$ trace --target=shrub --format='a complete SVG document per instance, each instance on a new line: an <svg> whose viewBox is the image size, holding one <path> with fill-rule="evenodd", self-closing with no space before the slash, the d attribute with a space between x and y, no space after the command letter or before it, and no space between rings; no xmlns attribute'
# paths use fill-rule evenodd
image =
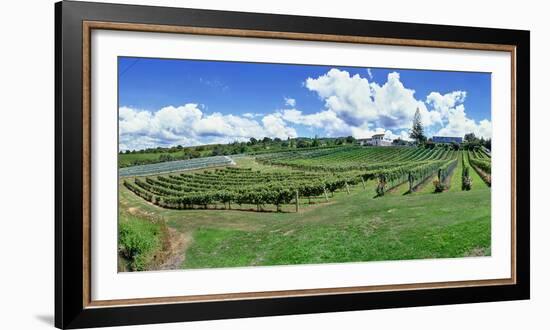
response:
<svg viewBox="0 0 550 330"><path fill-rule="evenodd" d="M433 182L435 188L435 192L443 192L446 188L445 184L443 182L436 178Z"/></svg>
<svg viewBox="0 0 550 330"><path fill-rule="evenodd" d="M472 184L472 180L469 174L469 167L465 167L463 168L462 179L462 190L471 190Z"/></svg>
<svg viewBox="0 0 550 330"><path fill-rule="evenodd" d="M175 157L169 154L160 154L158 159L160 163L161 162L171 161L175 160Z"/></svg>
<svg viewBox="0 0 550 330"><path fill-rule="evenodd" d="M162 247L162 234L161 225L148 220L134 217L125 217L121 213L119 225L119 252L128 262L129 268L133 271L138 271L145 270L147 266L154 256L154 253Z"/></svg>
<svg viewBox="0 0 550 330"><path fill-rule="evenodd" d="M380 175L379 178L378 183L376 188L376 192L378 196L383 196L385 192L386 182L386 178L384 175Z"/></svg>

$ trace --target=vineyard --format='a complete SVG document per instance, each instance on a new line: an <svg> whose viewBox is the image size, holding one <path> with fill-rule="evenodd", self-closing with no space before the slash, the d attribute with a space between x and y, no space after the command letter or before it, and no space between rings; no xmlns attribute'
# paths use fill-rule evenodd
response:
<svg viewBox="0 0 550 330"><path fill-rule="evenodd" d="M346 186L347 182L345 177L335 175L327 177L320 174L295 171L274 171L266 172L254 171L249 168L229 168L217 169L201 173L173 175L141 178L136 178L132 181L125 180L124 185L130 190L141 197L161 207L176 209L189 209L201 206L205 208L212 204L221 204L228 209L232 209L232 204L242 204L255 205L259 212L265 204L271 204L276 206L279 211L282 204L288 204L296 200L297 196L309 198L324 194L328 200L328 194Z"/></svg>
<svg viewBox="0 0 550 330"><path fill-rule="evenodd" d="M262 166L260 170L242 167L228 167L204 170L199 173L164 173L204 167L218 167L232 160L227 157L210 157L196 160L191 164L187 160L184 167L177 162L171 162L126 168L127 172L120 176L134 176L156 174L151 176L128 178L123 180L124 186L142 198L160 207L171 209L190 209L199 208L248 209L252 207L257 211L265 210L266 205L273 205L277 211L281 211L281 205L295 205L295 211L298 212L300 199L328 201L337 192L350 193L350 187L354 187L375 193L379 197L398 187L406 187L406 193L413 193L421 186L433 180L433 192L446 192L450 187L451 177L460 160L463 179L462 190L469 190L469 163L489 185L490 183L490 156L482 151L460 151L449 148L374 147L366 148L351 146L336 148L286 152L255 156L255 160Z"/></svg>
<svg viewBox="0 0 550 330"><path fill-rule="evenodd" d="M408 184L408 192L412 192L422 183L437 174L439 187L435 189L441 191L448 188L449 182L448 178L456 166L458 160L459 152L450 148L426 148L392 147L364 148L351 146L340 148L336 150L320 150L309 152L291 152L265 156L256 158L259 162L267 165L278 166L301 170L316 172L344 173L347 177L347 181L351 184L357 184L359 180L377 180L376 191L378 196L382 196L385 192L403 184Z"/></svg>
<svg viewBox="0 0 550 330"><path fill-rule="evenodd" d="M137 171L130 167L120 181L120 240L121 270L145 270L315 263L473 256L490 255L490 183L491 155L481 150L455 150L451 148L341 146L336 148L314 149L266 154L244 155L232 158L234 165L224 157L209 157L200 162L168 162Z"/></svg>
<svg viewBox="0 0 550 330"><path fill-rule="evenodd" d="M359 170L359 171L383 169L414 163L427 162L452 158L455 153L452 149L440 148L429 149L425 148L397 147L377 147L365 148L354 146L337 148L336 149L308 151L310 152L295 151L262 156L257 157L257 161L263 164L269 165L282 166L295 169L310 171L316 171L335 172Z"/></svg>

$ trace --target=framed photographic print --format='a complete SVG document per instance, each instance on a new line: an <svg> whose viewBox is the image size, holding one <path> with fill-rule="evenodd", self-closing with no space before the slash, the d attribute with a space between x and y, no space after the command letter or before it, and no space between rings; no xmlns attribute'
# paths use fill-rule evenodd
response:
<svg viewBox="0 0 550 330"><path fill-rule="evenodd" d="M56 5L56 327L71 328L169 322L523 299L529 299L529 31L510 30L124 5L62 1Z"/></svg>

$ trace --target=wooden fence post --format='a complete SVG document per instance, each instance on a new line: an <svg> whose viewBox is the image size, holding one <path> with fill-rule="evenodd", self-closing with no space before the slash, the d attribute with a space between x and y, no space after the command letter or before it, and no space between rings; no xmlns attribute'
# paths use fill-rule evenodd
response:
<svg viewBox="0 0 550 330"><path fill-rule="evenodd" d="M362 176L361 177L362 185L364 190L366 190L365 182Z"/></svg>
<svg viewBox="0 0 550 330"><path fill-rule="evenodd" d="M327 202L328 202L328 197L327 192L325 187L324 190L324 195Z"/></svg>
<svg viewBox="0 0 550 330"><path fill-rule="evenodd" d="M295 200L296 212L300 211L299 210L299 195L298 190L296 190L295 195Z"/></svg>
<svg viewBox="0 0 550 330"><path fill-rule="evenodd" d="M348 196L350 193L349 186L346 180L345 184Z"/></svg>

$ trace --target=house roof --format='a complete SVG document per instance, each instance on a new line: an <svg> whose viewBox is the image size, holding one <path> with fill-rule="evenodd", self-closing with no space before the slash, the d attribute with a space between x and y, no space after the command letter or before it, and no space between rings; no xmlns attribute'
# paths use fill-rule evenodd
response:
<svg viewBox="0 0 550 330"><path fill-rule="evenodd" d="M379 133L381 134L375 134L371 136L373 137L378 136L382 136L386 135L383 133Z"/></svg>

